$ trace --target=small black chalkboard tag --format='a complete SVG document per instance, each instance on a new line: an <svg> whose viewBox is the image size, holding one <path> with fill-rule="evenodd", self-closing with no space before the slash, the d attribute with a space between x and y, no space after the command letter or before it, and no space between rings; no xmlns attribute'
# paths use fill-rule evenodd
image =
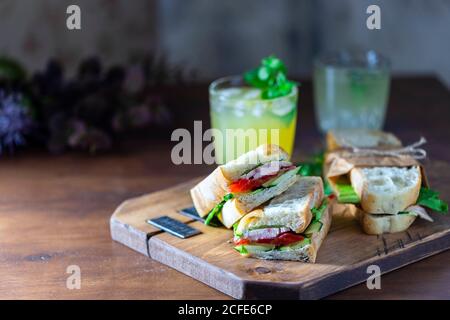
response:
<svg viewBox="0 0 450 320"><path fill-rule="evenodd" d="M157 228L167 232L180 238L184 239L201 233L200 231L188 225L167 216L164 216L156 218L147 220L147 223L151 224Z"/></svg>

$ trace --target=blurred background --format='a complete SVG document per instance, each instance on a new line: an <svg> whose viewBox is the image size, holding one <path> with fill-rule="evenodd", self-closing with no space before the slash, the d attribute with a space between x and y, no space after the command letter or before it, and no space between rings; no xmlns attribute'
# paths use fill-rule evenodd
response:
<svg viewBox="0 0 450 320"><path fill-rule="evenodd" d="M314 62L319 53L347 49L375 49L391 60L391 77L412 78L423 75L437 77L447 89L450 85L450 0L346 0L336 1L314 0L249 0L243 1L171 0L0 0L0 154L12 153L21 145L45 145L52 152L57 154L72 148L92 152L110 149L124 135L152 136L163 135L167 140L174 127L191 127L194 119L203 119L209 126L207 85L214 79L231 74L240 74L258 65L262 57L274 54L286 63L289 77L302 80L299 115L303 118L296 134L315 136L319 134L313 119L313 98L311 80ZM410 113L422 114L424 105L437 104L425 92L421 97L422 83L394 83L390 89L386 129L396 129L401 127L417 136L416 130L426 129L424 118L402 123L404 111L397 117L390 111L400 103L406 107L413 100L418 107L410 108ZM68 30L66 26L66 9L72 3L81 7L81 30ZM366 9L372 3L381 7L381 30L368 30ZM444 89L436 101L445 101L449 92ZM427 112L429 119L437 115Z"/></svg>
<svg viewBox="0 0 450 320"><path fill-rule="evenodd" d="M283 0L279 1L251 0L241 1L235 0L219 1L197 0L184 1L176 0L80 0L76 1L56 0L0 0L0 53L17 57L28 69L41 69L50 57L59 57L72 71L83 56L98 55L107 63L125 63L134 55L144 52L155 51L163 53L171 63L195 70L198 80L207 80L230 74L241 73L259 62L260 58L273 53L285 61L292 75L304 77L310 74L314 57L320 52L346 48L374 48L390 58L394 74L435 73L450 86L450 38L450 0L345 0L337 1L315 0ZM69 32L65 26L65 10L69 4L78 4L82 9L82 31ZM366 9L370 4L378 4L381 9L381 30L371 31L364 27L367 16Z"/></svg>

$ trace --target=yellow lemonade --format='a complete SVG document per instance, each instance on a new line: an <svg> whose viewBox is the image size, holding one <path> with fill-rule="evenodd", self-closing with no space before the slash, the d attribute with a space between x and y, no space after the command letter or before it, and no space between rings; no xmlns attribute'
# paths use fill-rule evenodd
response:
<svg viewBox="0 0 450 320"><path fill-rule="evenodd" d="M216 161L221 164L234 159L241 154L253 149L262 144L269 143L278 144L291 155L293 149L295 136L297 113L297 99L298 95L296 86L289 95L272 99L261 99L261 89L244 86L234 86L230 83L226 86L223 82L232 82L228 77L213 83L210 88L210 112L214 138Z"/></svg>

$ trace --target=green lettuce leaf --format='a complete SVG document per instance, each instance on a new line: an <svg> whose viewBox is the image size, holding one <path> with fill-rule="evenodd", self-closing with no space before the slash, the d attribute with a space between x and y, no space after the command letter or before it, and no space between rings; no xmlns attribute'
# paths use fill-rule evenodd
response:
<svg viewBox="0 0 450 320"><path fill-rule="evenodd" d="M316 154L311 161L304 163L300 164L300 168L298 172L299 175L306 176L322 176L323 172L324 156L324 152L319 152L321 153ZM327 197L332 194L333 194L333 190L327 179L323 179L324 187L324 193Z"/></svg>
<svg viewBox="0 0 450 320"><path fill-rule="evenodd" d="M240 245L233 248L241 254L248 254L248 251L244 245Z"/></svg>
<svg viewBox="0 0 450 320"><path fill-rule="evenodd" d="M320 207L318 208L313 207L311 210L311 211L314 215L314 221L320 221L321 218L328 204L328 202L326 198L325 198L322 203Z"/></svg>
<svg viewBox="0 0 450 320"><path fill-rule="evenodd" d="M265 189L269 188L271 187L259 187L259 188L252 191L249 193L253 195L261 192Z"/></svg>
<svg viewBox="0 0 450 320"><path fill-rule="evenodd" d="M350 184L341 184L337 183L336 186L338 193L338 201L341 203L355 203L355 204L360 202L359 196L356 193L353 188Z"/></svg>
<svg viewBox="0 0 450 320"><path fill-rule="evenodd" d="M333 194L333 190L327 179L325 179L327 178L323 179L324 187L324 193L326 197L331 196L329 195Z"/></svg>
<svg viewBox="0 0 450 320"><path fill-rule="evenodd" d="M220 225L220 222L217 217L221 212L223 207L226 202L234 197L233 194L229 193L223 197L222 201L217 204L208 214L207 218L206 218L204 223L207 225L216 226Z"/></svg>
<svg viewBox="0 0 450 320"><path fill-rule="evenodd" d="M233 231L235 236L237 237L241 237L243 235L237 232L237 228L239 224L239 221L238 221L234 223L233 226Z"/></svg>
<svg viewBox="0 0 450 320"><path fill-rule="evenodd" d="M418 199L417 204L427 207L437 212L444 213L448 213L448 204L439 198L439 193L428 188L422 187L421 187Z"/></svg>
<svg viewBox="0 0 450 320"><path fill-rule="evenodd" d="M321 152L317 154L309 161L304 163L300 163L301 167L298 173L303 176L322 176L323 165L324 159L324 154L325 153Z"/></svg>

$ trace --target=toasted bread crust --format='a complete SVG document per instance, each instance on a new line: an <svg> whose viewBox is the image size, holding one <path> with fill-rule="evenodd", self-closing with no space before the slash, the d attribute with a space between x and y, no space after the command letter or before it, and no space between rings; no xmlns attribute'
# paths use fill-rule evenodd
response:
<svg viewBox="0 0 450 320"><path fill-rule="evenodd" d="M219 165L212 173L190 190L191 196L195 207L200 216L203 217L207 215L214 207L217 203L221 202L224 196L229 192L228 187L232 181L228 180L223 174L222 169Z"/></svg>
<svg viewBox="0 0 450 320"><path fill-rule="evenodd" d="M338 144L332 131L328 131L326 134L326 139L327 151L331 151L330 152L335 150L340 149L340 145Z"/></svg>
<svg viewBox="0 0 450 320"><path fill-rule="evenodd" d="M261 209L258 209L244 216L239 223L238 230L244 231L248 228L266 226L273 226L281 224L289 228L296 233L302 233L308 226L312 219L312 215L311 208L320 206L322 202L324 194L322 178L318 177L300 177L295 185L279 196L272 199L269 204ZM296 216L292 215L288 221L284 220L284 221L277 220L279 213L283 214L278 207L286 201L292 201L293 196L292 192L303 190L302 192L309 192L301 197L306 200L306 202L302 209L296 212ZM270 210L275 210L276 214L265 213Z"/></svg>
<svg viewBox="0 0 450 320"><path fill-rule="evenodd" d="M299 261L304 262L315 263L319 249L329 231L331 224L331 210L327 207L322 216L321 222L322 220L323 225L320 231L313 234L311 240L311 244L305 246L300 249L290 250L280 251L282 250L273 250L264 252L250 253L247 257L254 257L259 259L272 260L284 260Z"/></svg>
<svg viewBox="0 0 450 320"><path fill-rule="evenodd" d="M225 204L223 208L221 213L218 216L219 219L226 228L230 228L246 214L246 212L241 203L238 199L234 198L235 199L228 200Z"/></svg>
<svg viewBox="0 0 450 320"><path fill-rule="evenodd" d="M238 233L242 233L251 226L251 225L260 220L264 213L263 209L259 208L258 208L245 215L240 221L237 228Z"/></svg>
<svg viewBox="0 0 450 320"><path fill-rule="evenodd" d="M357 217L359 221L364 232L370 235L379 235L387 233L394 233L401 232L407 230L416 219L417 218L415 215L407 214L385 215L381 216L368 213L358 209L357 213Z"/></svg>
<svg viewBox="0 0 450 320"><path fill-rule="evenodd" d="M277 145L271 144L264 144L255 149L248 152L240 156L236 159L228 162L220 166L222 169L223 176L227 179L233 181L237 180L244 172L248 171L253 168L259 164L263 164L272 161L281 161L288 160L289 156L286 151Z"/></svg>
<svg viewBox="0 0 450 320"><path fill-rule="evenodd" d="M317 253L320 247L329 231L331 224L331 211L329 207L328 205L322 216L321 222L323 223L322 229L318 232L317 232L312 235L312 239L311 248L308 255L310 260L310 262L314 263L316 261Z"/></svg>
<svg viewBox="0 0 450 320"><path fill-rule="evenodd" d="M252 159L257 159L259 163L264 163L275 160L286 160L289 156L282 148L276 145L262 145L257 148L224 165L218 166L212 173L190 190L190 193L195 207L200 216L203 217L207 215L214 206L220 202L225 195L229 193L229 185L239 178L242 174L250 168L255 167L258 163L251 163Z"/></svg>
<svg viewBox="0 0 450 320"><path fill-rule="evenodd" d="M395 214L416 203L422 183L422 178L420 168L417 166L418 176L418 180L411 191L402 194L397 196L391 194L383 196L384 195L368 192L369 185L362 172L362 168L355 168L351 170L350 177L352 185L361 200L360 204L363 210L366 212L374 214L384 214L386 213Z"/></svg>
<svg viewBox="0 0 450 320"><path fill-rule="evenodd" d="M286 190L298 180L298 176L294 175L281 182L275 186L268 189L262 191L256 195L252 196L251 195L243 198L238 195L233 199L226 202L219 217L220 221L228 228L231 228L233 224L246 214L255 208L286 191Z"/></svg>
<svg viewBox="0 0 450 320"><path fill-rule="evenodd" d="M327 131L326 138L327 150L332 151L336 150L351 147L345 144L345 139L346 135L351 141L355 136L360 139L356 146L360 148L374 148L399 147L403 144L401 142L394 134L377 130L363 129L338 129L334 130ZM364 139L367 139L371 142L366 141L363 142ZM363 143L367 142L367 144Z"/></svg>
<svg viewBox="0 0 450 320"><path fill-rule="evenodd" d="M299 212L299 220L304 222L301 224L299 224L298 228L297 228L293 231L297 233L302 233L308 227L312 220L313 215L311 209L315 207L319 207L322 203L324 195L323 183L321 179L320 178L320 183L319 183L315 186L311 196L309 199L308 207L309 209L302 212Z"/></svg>

